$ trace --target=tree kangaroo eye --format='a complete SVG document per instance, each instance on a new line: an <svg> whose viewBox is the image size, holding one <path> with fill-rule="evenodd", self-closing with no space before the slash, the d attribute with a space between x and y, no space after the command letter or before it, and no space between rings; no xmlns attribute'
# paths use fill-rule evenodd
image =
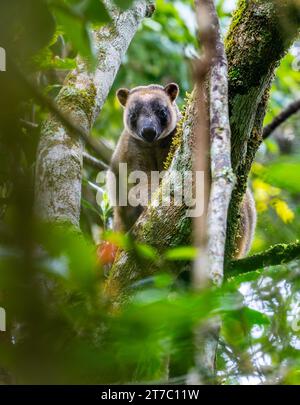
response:
<svg viewBox="0 0 300 405"><path fill-rule="evenodd" d="M160 117L164 119L168 118L167 117L167 112L165 108L164 108L160 110L159 113Z"/></svg>
<svg viewBox="0 0 300 405"><path fill-rule="evenodd" d="M137 113L135 111L131 111L129 115L130 120L132 121L136 121L137 119Z"/></svg>

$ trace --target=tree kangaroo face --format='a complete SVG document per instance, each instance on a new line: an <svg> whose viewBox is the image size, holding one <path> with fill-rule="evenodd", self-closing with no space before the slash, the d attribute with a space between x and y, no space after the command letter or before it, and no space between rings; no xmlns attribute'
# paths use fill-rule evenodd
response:
<svg viewBox="0 0 300 405"><path fill-rule="evenodd" d="M147 142L152 142L161 137L164 133L170 129L171 119L171 114L167 105L161 99L153 97L143 101L139 100L134 101L130 107L126 119L126 125L130 128L130 132L138 135L143 140Z"/></svg>
<svg viewBox="0 0 300 405"><path fill-rule="evenodd" d="M124 117L124 125L126 130L135 138L143 141L147 143L153 143L163 138L171 133L176 127L178 120L178 109L175 101L179 91L178 85L172 83L164 88L160 86L154 85L134 88L130 91L126 89L121 89L117 92L117 96L122 106L125 106Z"/></svg>

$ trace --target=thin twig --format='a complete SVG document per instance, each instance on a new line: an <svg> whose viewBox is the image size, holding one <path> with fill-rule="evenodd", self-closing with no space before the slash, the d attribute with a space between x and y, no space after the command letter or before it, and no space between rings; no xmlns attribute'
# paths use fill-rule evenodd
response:
<svg viewBox="0 0 300 405"><path fill-rule="evenodd" d="M98 139L97 151L100 151L96 153L100 156L101 156L101 160L106 163L109 164L111 160L112 155L114 151L114 150L108 143L105 139L101 138Z"/></svg>
<svg viewBox="0 0 300 405"><path fill-rule="evenodd" d="M104 193L104 189L99 186L86 179L84 179L85 181L83 182L86 186L100 194L102 196Z"/></svg>
<svg viewBox="0 0 300 405"><path fill-rule="evenodd" d="M35 129L39 128L39 125L35 123L27 121L28 120L20 119L20 121L24 126L26 128L31 129Z"/></svg>
<svg viewBox="0 0 300 405"><path fill-rule="evenodd" d="M85 163L96 169L103 170L108 170L108 165L105 164L105 163L91 155L86 152L83 152L83 156Z"/></svg>
<svg viewBox="0 0 300 405"><path fill-rule="evenodd" d="M276 129L283 123L293 115L300 111L300 99L295 101L288 105L288 107L283 110L279 115L275 117L273 121L263 129L263 136L262 134L263 139L267 139L274 131Z"/></svg>

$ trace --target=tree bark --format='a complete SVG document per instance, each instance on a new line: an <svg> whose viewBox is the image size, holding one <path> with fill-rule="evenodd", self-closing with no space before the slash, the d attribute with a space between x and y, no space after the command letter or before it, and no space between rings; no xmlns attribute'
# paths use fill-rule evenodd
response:
<svg viewBox="0 0 300 405"><path fill-rule="evenodd" d="M237 177L237 183L232 197L229 215L227 235L227 259L231 258L235 250L235 237L238 231L240 206L247 186L247 177L257 150L262 140L262 125L267 103L269 92L275 69L297 35L300 19L299 14L291 13L297 17L285 32L280 24L281 19L286 19L296 5L295 1L274 2L270 0L240 0L238 7L233 19L226 41L226 50L229 68L229 94L230 122L232 134L232 163L234 172ZM138 242L146 243L156 247L158 251L162 253L168 248L190 244L192 231L191 220L187 215L187 207L183 205L179 207L171 203L170 207L156 207L161 191L159 189L156 204L151 204L138 220L132 232ZM129 291L130 284L139 279L153 274L159 268L152 262L139 266L132 251L123 251L119 255L112 269L106 285L107 291L111 298L118 301L125 299ZM167 175L170 176L173 169L183 172L191 169L193 158L193 152L195 129L197 127L194 96L187 101L186 110L173 144L181 145L175 151L174 158Z"/></svg>
<svg viewBox="0 0 300 405"><path fill-rule="evenodd" d="M214 17L214 24L216 35L216 54L212 66L210 82L210 130L211 144L210 148L211 172L211 176L212 180L207 220L208 228L209 276L214 285L219 286L222 284L224 275L224 263L226 236L228 209L235 181L235 177L232 169L231 160L231 132L229 116L228 95L228 65L224 45L222 39L219 21L215 9L211 13Z"/></svg>
<svg viewBox="0 0 300 405"><path fill-rule="evenodd" d="M136 2L132 8L124 12L120 12L117 8L113 6L111 1L105 1L113 22L93 33L95 47L98 61L95 72L90 73L87 67L82 61L78 61L78 68L69 74L56 100L57 104L62 112L76 125L81 128L85 133L89 132L104 104L127 49L143 18L150 15L153 9L149 0ZM83 145L82 141L70 133L53 115L44 123L38 148L36 166L35 205L38 216L45 220L64 222L79 226L81 194L83 151Z"/></svg>

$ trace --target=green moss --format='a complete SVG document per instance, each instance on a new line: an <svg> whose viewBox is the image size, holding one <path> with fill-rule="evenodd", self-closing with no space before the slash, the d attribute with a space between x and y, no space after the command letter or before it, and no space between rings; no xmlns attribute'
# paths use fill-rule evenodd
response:
<svg viewBox="0 0 300 405"><path fill-rule="evenodd" d="M56 139L57 138L52 135L61 130L61 126L60 122L53 118L52 118L50 119L49 119L43 123L42 132L45 136L48 136L47 145L47 149L49 150L56 146L57 145L62 143L61 141ZM76 137L69 137L64 139L63 143L70 148L71 148L75 145L77 145L80 140Z"/></svg>
<svg viewBox="0 0 300 405"><path fill-rule="evenodd" d="M261 0L240 0L238 8L233 17L233 21L225 42L226 50L229 63L229 74L231 90L242 94L246 93L248 89L259 85L269 71L271 64L275 61L279 60L284 53L286 47L281 28L276 17L276 7L271 1ZM241 43L243 44L243 51L236 52Z"/></svg>
<svg viewBox="0 0 300 405"><path fill-rule="evenodd" d="M72 81L70 80L67 87L66 85L61 91L58 98L58 104L64 112L78 111L82 111L86 114L89 124L91 125L93 121L93 116L95 107L96 99L96 89L94 84L90 84L89 88L82 90L77 89L76 87L72 85Z"/></svg>
<svg viewBox="0 0 300 405"><path fill-rule="evenodd" d="M66 79L66 83L67 81L68 85L75 84L76 82L77 76L73 73L75 72L71 72L67 75Z"/></svg>
<svg viewBox="0 0 300 405"><path fill-rule="evenodd" d="M235 276L239 274L245 273L259 269L264 269L265 267L272 266L281 265L292 261L300 257L300 243L298 242L288 244L281 244L275 245L271 247L267 250L261 253L251 256L247 258L230 262L227 267L227 276Z"/></svg>
<svg viewBox="0 0 300 405"><path fill-rule="evenodd" d="M239 23L243 16L246 10L249 3L249 1L247 0L239 0L237 7L233 15L231 25L231 33ZM230 34L230 32L226 40L227 41Z"/></svg>
<svg viewBox="0 0 300 405"><path fill-rule="evenodd" d="M59 125L57 121L53 119L49 119L46 121L44 121L42 128L42 132L45 134L50 134L50 135L54 133L59 129Z"/></svg>
<svg viewBox="0 0 300 405"><path fill-rule="evenodd" d="M192 94L186 93L185 103L183 108L182 111L182 116L180 120L177 125L177 130L175 135L173 138L168 155L164 163L164 170L167 170L170 166L173 160L175 153L182 143L183 131L183 126L186 121L186 114L188 105L191 103L192 99Z"/></svg>
<svg viewBox="0 0 300 405"><path fill-rule="evenodd" d="M192 243L192 218L185 216L183 216L178 222L176 225L177 232L175 233L170 245L171 249L173 247L177 247L183 245L188 245Z"/></svg>

